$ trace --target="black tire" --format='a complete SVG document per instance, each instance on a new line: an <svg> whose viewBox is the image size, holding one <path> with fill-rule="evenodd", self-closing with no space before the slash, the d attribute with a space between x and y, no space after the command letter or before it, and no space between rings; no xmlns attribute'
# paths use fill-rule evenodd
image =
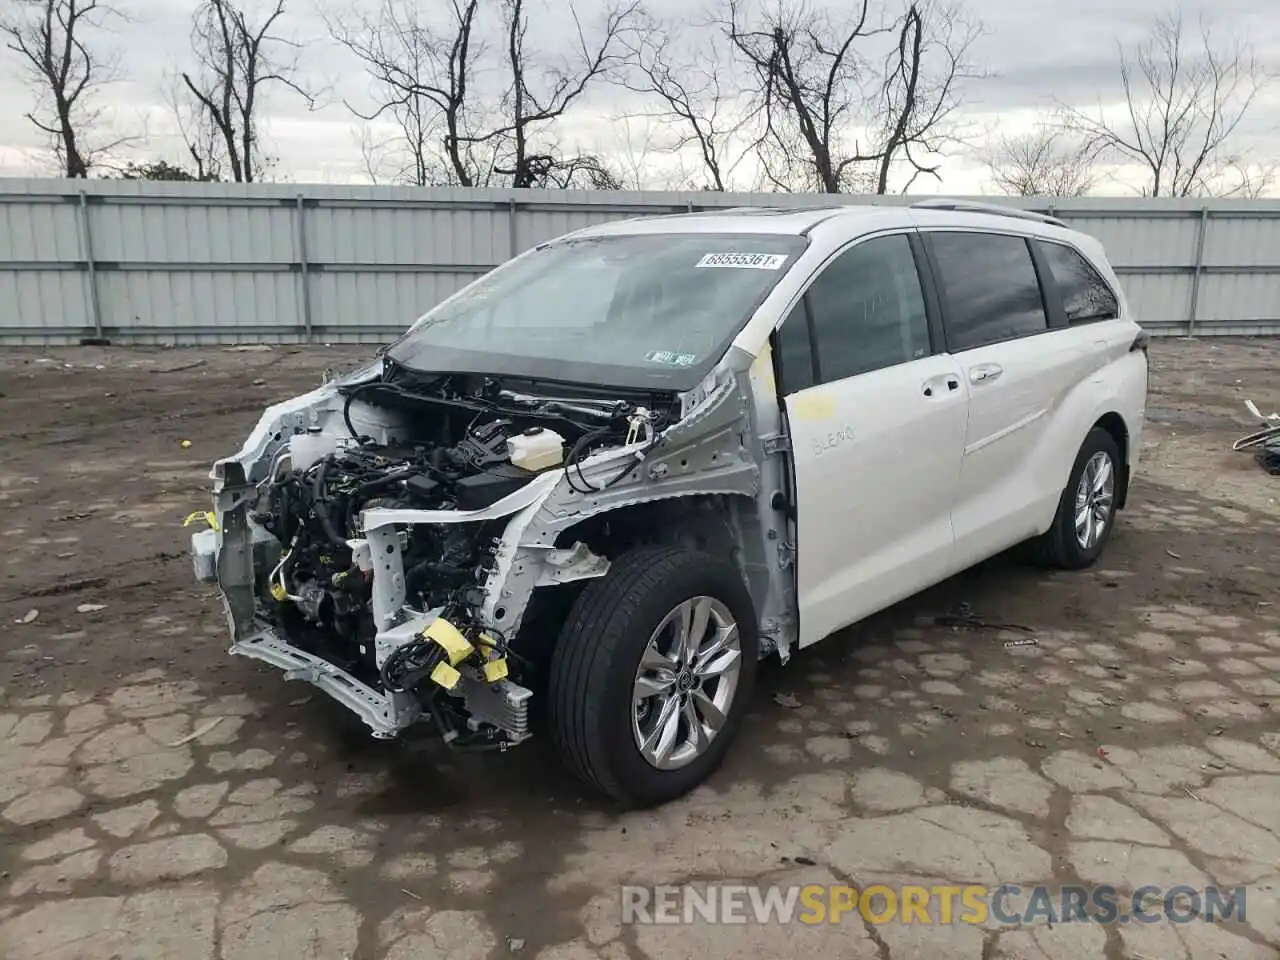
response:
<svg viewBox="0 0 1280 960"><path fill-rule="evenodd" d="M739 572L732 564L708 554L681 548L642 546L620 556L605 576L589 583L576 600L553 653L548 688L549 721L553 739L566 765L581 779L629 807L647 807L667 802L688 792L707 779L720 764L740 727L750 699L759 651L754 604ZM641 753L632 731L632 691L641 656L659 622L682 601L698 596L709 596L724 604L737 622L742 655L737 689L724 723L703 754L679 769L663 770L650 765Z"/></svg>
<svg viewBox="0 0 1280 960"><path fill-rule="evenodd" d="M1064 489L1051 527L1033 542L1035 558L1043 565L1072 570L1084 569L1092 565L1102 553L1114 529L1118 499L1121 491L1122 465L1121 454L1113 437L1101 428L1095 426L1087 435L1076 458L1068 481ZM1088 548L1083 548L1077 539L1075 525L1075 496L1087 463L1098 453L1104 453L1110 458L1114 479L1114 492L1111 499L1110 513L1103 531L1094 544Z"/></svg>

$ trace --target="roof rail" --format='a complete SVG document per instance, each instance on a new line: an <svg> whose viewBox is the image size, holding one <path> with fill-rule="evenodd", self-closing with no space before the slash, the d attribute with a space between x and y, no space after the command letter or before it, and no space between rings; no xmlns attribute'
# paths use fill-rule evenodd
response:
<svg viewBox="0 0 1280 960"><path fill-rule="evenodd" d="M1007 206L974 201L953 200L944 198L920 200L911 204L912 208L978 213L1028 220L1063 227L1068 226L1064 221L1056 217L1028 210Z"/></svg>
<svg viewBox="0 0 1280 960"><path fill-rule="evenodd" d="M816 205L787 206L779 205L749 205L726 207L704 207L702 211L713 215L731 214L738 215L789 215L799 213L817 212L827 210L831 207Z"/></svg>

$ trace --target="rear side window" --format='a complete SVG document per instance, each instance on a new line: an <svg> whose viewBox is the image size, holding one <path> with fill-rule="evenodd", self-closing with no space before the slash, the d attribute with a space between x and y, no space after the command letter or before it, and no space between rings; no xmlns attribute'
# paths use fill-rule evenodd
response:
<svg viewBox="0 0 1280 960"><path fill-rule="evenodd" d="M1118 298L1097 271L1077 250L1065 245L1042 241L1040 245L1048 264L1061 297L1067 322L1074 324L1117 318L1119 314Z"/></svg>
<svg viewBox="0 0 1280 960"><path fill-rule="evenodd" d="M934 233L929 236L944 305L944 319L949 349L955 352L1047 331L1047 315L1036 270L1027 242L1021 237L975 233Z"/></svg>

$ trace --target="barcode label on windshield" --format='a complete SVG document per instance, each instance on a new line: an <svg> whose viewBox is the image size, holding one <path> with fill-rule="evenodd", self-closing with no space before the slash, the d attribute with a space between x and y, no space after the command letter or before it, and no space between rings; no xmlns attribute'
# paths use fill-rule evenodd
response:
<svg viewBox="0 0 1280 960"><path fill-rule="evenodd" d="M701 258L695 266L701 268L720 267L771 270L779 270L787 259L787 255L771 254L726 252L724 253L708 253Z"/></svg>

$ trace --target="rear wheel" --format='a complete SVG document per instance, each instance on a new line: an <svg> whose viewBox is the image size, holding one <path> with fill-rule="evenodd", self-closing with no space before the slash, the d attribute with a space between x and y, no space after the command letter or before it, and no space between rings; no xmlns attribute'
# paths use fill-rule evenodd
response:
<svg viewBox="0 0 1280 960"><path fill-rule="evenodd" d="M1053 523L1049 530L1035 541L1038 557L1046 564L1066 569L1081 569L1091 566L1101 554L1111 534L1114 525L1121 460L1119 450L1113 437L1105 430L1095 427L1086 437L1075 461L1068 483L1062 494Z"/></svg>
<svg viewBox="0 0 1280 960"><path fill-rule="evenodd" d="M589 584L578 598L553 653L548 699L552 734L567 765L586 781L629 806L648 806L672 800L699 785L719 766L740 726L754 680L758 647L753 603L738 571L729 563L704 553L678 548L640 548L619 557L606 576Z"/></svg>

